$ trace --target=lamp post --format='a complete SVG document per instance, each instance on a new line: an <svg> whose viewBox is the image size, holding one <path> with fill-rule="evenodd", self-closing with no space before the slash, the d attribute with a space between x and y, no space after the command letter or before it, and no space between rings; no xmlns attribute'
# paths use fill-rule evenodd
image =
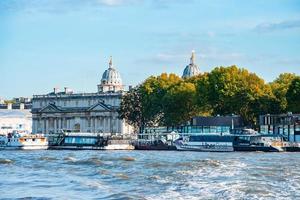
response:
<svg viewBox="0 0 300 200"><path fill-rule="evenodd" d="M234 127L234 121L233 117L235 116L232 112L231 117L231 128L233 131Z"/></svg>

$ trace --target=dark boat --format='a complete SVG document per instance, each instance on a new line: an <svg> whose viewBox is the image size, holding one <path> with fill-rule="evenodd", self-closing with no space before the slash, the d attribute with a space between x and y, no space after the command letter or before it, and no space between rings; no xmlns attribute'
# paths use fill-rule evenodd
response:
<svg viewBox="0 0 300 200"><path fill-rule="evenodd" d="M168 144L163 142L164 141L158 140L154 141L146 141L142 142L140 141L135 143L134 145L136 150L176 150L176 147L173 145Z"/></svg>
<svg viewBox="0 0 300 200"><path fill-rule="evenodd" d="M62 132L60 133L54 134L50 134L48 138L49 138L49 149L54 149L77 150L133 150L134 148L130 139L121 138L116 136L101 135L97 133L90 133L68 132Z"/></svg>
<svg viewBox="0 0 300 200"><path fill-rule="evenodd" d="M284 138L280 135L236 135L233 143L234 151L253 151L274 152L279 152L284 151L287 149L285 147L288 143L284 142Z"/></svg>
<svg viewBox="0 0 300 200"><path fill-rule="evenodd" d="M138 150L176 150L176 148L174 144L174 142L179 136L177 133L173 132L169 133L153 133L143 134L139 134L139 138L134 142L135 149Z"/></svg>

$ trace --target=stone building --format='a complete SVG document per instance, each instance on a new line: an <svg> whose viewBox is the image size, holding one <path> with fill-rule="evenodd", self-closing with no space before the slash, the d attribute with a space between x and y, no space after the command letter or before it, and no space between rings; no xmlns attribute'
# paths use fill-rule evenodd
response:
<svg viewBox="0 0 300 200"><path fill-rule="evenodd" d="M61 93L56 87L52 93L41 95L33 95L32 103L33 133L45 133L43 134L54 133L63 130L68 130L80 132L109 133L107 134L130 134L133 132L133 128L124 121L118 118L117 110L121 102L121 98L124 93L122 81L120 74L113 65L112 57L109 62L109 68L103 73L101 81L98 87L98 92L94 93L75 93L66 87Z"/></svg>
<svg viewBox="0 0 300 200"><path fill-rule="evenodd" d="M14 106L10 103L8 103L5 108L1 107L0 108L0 135L6 135L9 133L15 132L22 133L31 133L32 129L32 115L30 111L30 109L25 109L24 104L20 104L19 107Z"/></svg>
<svg viewBox="0 0 300 200"><path fill-rule="evenodd" d="M190 60L190 64L186 66L183 72L182 78L189 78L193 76L195 76L201 73L200 72L200 71L198 67L195 63L195 53L193 50L192 53Z"/></svg>

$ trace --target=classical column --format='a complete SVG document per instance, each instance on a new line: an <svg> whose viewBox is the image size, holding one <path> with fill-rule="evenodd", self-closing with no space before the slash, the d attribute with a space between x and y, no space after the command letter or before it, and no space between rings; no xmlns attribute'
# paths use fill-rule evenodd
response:
<svg viewBox="0 0 300 200"><path fill-rule="evenodd" d="M33 118L32 121L32 132L35 133L36 131L36 127L37 121L36 123L37 119L35 118Z"/></svg>
<svg viewBox="0 0 300 200"><path fill-rule="evenodd" d="M102 131L103 133L104 131L103 126L104 128L103 121L103 116L101 116L100 119L100 128Z"/></svg>
<svg viewBox="0 0 300 200"><path fill-rule="evenodd" d="M98 130L98 117L95 117L95 132L99 131Z"/></svg>
<svg viewBox="0 0 300 200"><path fill-rule="evenodd" d="M48 134L49 122L49 120L50 119L46 118L44 119L46 124L45 129L45 134Z"/></svg>
<svg viewBox="0 0 300 200"><path fill-rule="evenodd" d="M106 133L107 132L106 128L107 130L106 120L107 122L106 117L105 115L103 118L103 132Z"/></svg>
<svg viewBox="0 0 300 200"><path fill-rule="evenodd" d="M56 118L53 118L54 124L53 131L56 132L57 132L57 122Z"/></svg>

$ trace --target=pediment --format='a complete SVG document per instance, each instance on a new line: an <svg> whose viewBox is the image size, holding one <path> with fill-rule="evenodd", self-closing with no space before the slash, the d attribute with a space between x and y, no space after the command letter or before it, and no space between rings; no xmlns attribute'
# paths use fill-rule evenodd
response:
<svg viewBox="0 0 300 200"><path fill-rule="evenodd" d="M52 104L48 104L48 105L41 109L40 112L60 112L61 111L56 105Z"/></svg>
<svg viewBox="0 0 300 200"><path fill-rule="evenodd" d="M92 111L103 112L111 111L111 108L102 102L99 102L91 106L88 110L88 111Z"/></svg>

